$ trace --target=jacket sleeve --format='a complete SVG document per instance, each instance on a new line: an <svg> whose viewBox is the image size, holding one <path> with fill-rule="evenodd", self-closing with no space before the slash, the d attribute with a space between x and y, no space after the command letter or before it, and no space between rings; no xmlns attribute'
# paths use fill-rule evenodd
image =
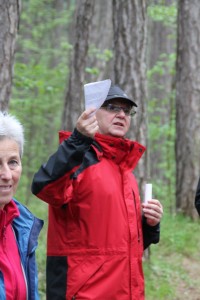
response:
<svg viewBox="0 0 200 300"><path fill-rule="evenodd" d="M200 217L200 178L197 186L197 189L195 199L195 206Z"/></svg>
<svg viewBox="0 0 200 300"><path fill-rule="evenodd" d="M67 202L67 195L69 191L70 187L72 181L71 176L81 164L83 160L85 154L88 150L93 141L93 139L83 135L75 129L71 136L63 141L59 146L56 152L50 157L46 163L42 165L38 171L34 176L31 188L34 195L46 202L54 206L58 206L62 205Z"/></svg>
<svg viewBox="0 0 200 300"><path fill-rule="evenodd" d="M147 224L146 219L143 215L142 217L142 221L143 235L143 239L144 249L148 248L152 243L155 244L159 242L160 238L160 223L155 226L151 226Z"/></svg>

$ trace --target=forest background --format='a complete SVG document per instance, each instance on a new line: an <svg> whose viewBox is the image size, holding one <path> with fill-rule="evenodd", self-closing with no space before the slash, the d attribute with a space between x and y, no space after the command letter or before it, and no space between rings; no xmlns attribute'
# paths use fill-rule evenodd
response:
<svg viewBox="0 0 200 300"><path fill-rule="evenodd" d="M153 182L153 195L163 203L164 215L161 226L161 239L159 245L152 245L144 257L144 268L147 300L176 300L181 299L200 300L200 290L198 275L200 271L199 256L200 242L198 237L199 221L194 205L194 198L199 177L200 159L200 0L151 0L147 1L127 0L81 0L8 0L0 0L0 108L17 116L24 125L26 141L23 159L23 173L16 197L39 217L45 220L45 226L40 236L37 254L39 274L39 289L41 300L45 299L46 238L48 206L31 194L30 188L33 175L38 169L57 148L58 138L57 132L61 129L72 130L78 116L84 107L83 84L109 78L124 88L138 102L138 109L136 117L133 121L129 137L147 146L146 154L135 172L139 183L142 199L145 182Z"/></svg>

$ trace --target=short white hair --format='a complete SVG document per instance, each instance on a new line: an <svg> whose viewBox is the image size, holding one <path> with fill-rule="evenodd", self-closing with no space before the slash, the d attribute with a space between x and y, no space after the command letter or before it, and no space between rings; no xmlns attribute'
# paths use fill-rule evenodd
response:
<svg viewBox="0 0 200 300"><path fill-rule="evenodd" d="M24 129L22 125L16 117L5 112L0 111L0 139L4 138L8 138L15 141L19 146L19 152L21 158L23 154L24 142Z"/></svg>

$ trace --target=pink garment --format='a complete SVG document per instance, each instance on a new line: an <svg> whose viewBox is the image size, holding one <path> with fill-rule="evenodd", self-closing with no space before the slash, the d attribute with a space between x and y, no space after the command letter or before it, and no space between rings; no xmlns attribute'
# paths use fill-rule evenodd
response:
<svg viewBox="0 0 200 300"><path fill-rule="evenodd" d="M18 217L19 213L18 209L13 201L5 206L3 210L0 210L0 269L3 275L5 285L6 295L6 300L27 300L26 293L26 288L25 277L22 269L20 255L18 249L14 232L11 225L14 218Z"/></svg>

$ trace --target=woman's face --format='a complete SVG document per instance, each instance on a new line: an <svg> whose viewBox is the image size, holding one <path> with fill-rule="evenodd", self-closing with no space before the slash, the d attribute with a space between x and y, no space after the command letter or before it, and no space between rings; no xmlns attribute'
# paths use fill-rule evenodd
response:
<svg viewBox="0 0 200 300"><path fill-rule="evenodd" d="M19 147L17 143L13 140L6 138L2 139L0 139L0 209L3 209L5 205L9 203L13 197L16 191L21 174L22 170L21 161L19 153Z"/></svg>

